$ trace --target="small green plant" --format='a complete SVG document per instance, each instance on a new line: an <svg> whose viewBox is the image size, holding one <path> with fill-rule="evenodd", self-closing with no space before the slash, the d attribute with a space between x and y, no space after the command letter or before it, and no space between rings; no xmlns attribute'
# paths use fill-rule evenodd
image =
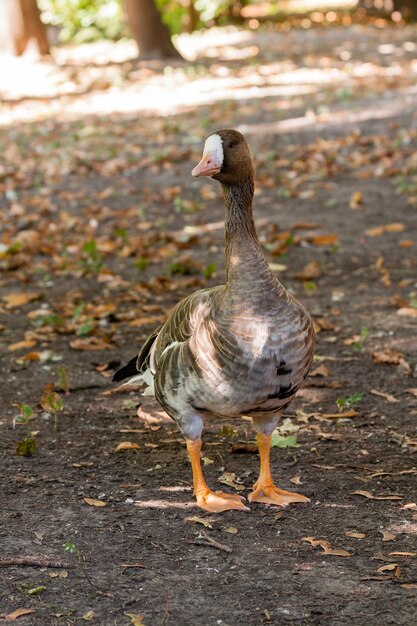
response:
<svg viewBox="0 0 417 626"><path fill-rule="evenodd" d="M291 232L284 241L284 247L289 247L295 244L295 237Z"/></svg>
<svg viewBox="0 0 417 626"><path fill-rule="evenodd" d="M11 255L17 254L21 249L21 247L22 247L20 242L16 241L11 244L10 245L7 249L6 254Z"/></svg>
<svg viewBox="0 0 417 626"><path fill-rule="evenodd" d="M347 397L341 397L336 400L336 403L338 407L340 412L341 412L345 409L351 408L363 399L365 393L361 392L357 392Z"/></svg>
<svg viewBox="0 0 417 626"><path fill-rule="evenodd" d="M344 87L343 87L337 91L337 96L339 100L346 102L350 102L352 98L352 90L350 87L346 86Z"/></svg>
<svg viewBox="0 0 417 626"><path fill-rule="evenodd" d="M274 432L271 438L271 447L277 447L281 448L292 447L297 447L297 435L292 435L284 436Z"/></svg>
<svg viewBox="0 0 417 626"><path fill-rule="evenodd" d="M58 431L58 415L60 411L64 409L64 404L62 399L58 393L52 390L52 385L48 384L45 388L43 395L40 402L41 407L48 413L52 414L54 418L54 422L55 430Z"/></svg>
<svg viewBox="0 0 417 626"><path fill-rule="evenodd" d="M214 263L209 263L205 268L203 274L204 272L204 277L207 279L209 279L214 275L217 270L217 265Z"/></svg>
<svg viewBox="0 0 417 626"><path fill-rule="evenodd" d="M70 553L71 554L75 554L79 553L79 551L75 544L71 541L67 540L63 545L63 547L65 551Z"/></svg>
<svg viewBox="0 0 417 626"><path fill-rule="evenodd" d="M167 160L169 156L169 151L166 149L160 149L152 152L151 157L152 159L155 164L160 164Z"/></svg>
<svg viewBox="0 0 417 626"><path fill-rule="evenodd" d="M85 308L85 302L81 302L75 306L72 313L72 323L76 324L81 316Z"/></svg>
<svg viewBox="0 0 417 626"><path fill-rule="evenodd" d="M93 239L88 241L82 246L82 250L84 257L81 262L82 265L85 272L98 273L103 266L102 256L98 251L96 241Z"/></svg>
<svg viewBox="0 0 417 626"><path fill-rule="evenodd" d="M70 379L69 372L68 368L64 365L60 365L58 368L58 381L57 383L60 388L61 389L66 393L68 393L70 388Z"/></svg>
<svg viewBox="0 0 417 626"><path fill-rule="evenodd" d="M193 213L199 210L200 206L197 202L181 198L180 196L176 196L173 203L174 205L174 209L176 213Z"/></svg>
<svg viewBox="0 0 417 626"><path fill-rule="evenodd" d="M170 266L170 271L171 275L186 276L193 275L199 272L199 268L197 266L192 260L188 258L183 258L185 259L179 261L173 262Z"/></svg>
<svg viewBox="0 0 417 626"><path fill-rule="evenodd" d="M88 320L79 326L76 330L76 335L78 336L82 336L88 334L94 329L95 325L94 320L90 318Z"/></svg>
<svg viewBox="0 0 417 626"><path fill-rule="evenodd" d="M55 313L45 312L43 315L42 313L32 320L31 324L36 328L47 326L51 326L55 328L58 328L64 325L64 321L62 317Z"/></svg>
<svg viewBox="0 0 417 626"><path fill-rule="evenodd" d="M28 435L21 441L16 441L16 453L20 456L28 457L32 456L36 451L36 441L34 437Z"/></svg>
<svg viewBox="0 0 417 626"><path fill-rule="evenodd" d="M222 426L221 430L219 432L220 436L223 437L234 438L238 433L238 431L231 426L226 424Z"/></svg>
<svg viewBox="0 0 417 626"><path fill-rule="evenodd" d="M141 257L134 262L134 266L137 270L141 271L145 270L148 266L150 262L148 258L144 257Z"/></svg>
<svg viewBox="0 0 417 626"><path fill-rule="evenodd" d="M136 408L138 403L137 400L136 400L132 398L127 398L129 399L125 399L122 403L122 408L125 410L131 410Z"/></svg>
<svg viewBox="0 0 417 626"><path fill-rule="evenodd" d="M212 124L212 121L210 117L205 117L200 120L200 123L202 127L202 128L207 129L211 128Z"/></svg>
<svg viewBox="0 0 417 626"><path fill-rule="evenodd" d="M34 596L39 594L45 590L46 586L45 585L41 585L33 586L33 583L24 583L20 585L20 586L22 590L26 595L30 596Z"/></svg>
<svg viewBox="0 0 417 626"><path fill-rule="evenodd" d="M369 334L369 331L367 327L362 327L360 330L359 336L359 340L353 343L353 350L356 352L360 352L364 346L364 345Z"/></svg>
<svg viewBox="0 0 417 626"><path fill-rule="evenodd" d="M128 239L128 234L126 229L122 228L117 228L115 231L115 236L118 238L122 239L123 242L126 242Z"/></svg>
<svg viewBox="0 0 417 626"><path fill-rule="evenodd" d="M277 191L277 196L280 198L286 198L290 197L290 192L286 187L282 186L280 186Z"/></svg>
<svg viewBox="0 0 417 626"><path fill-rule="evenodd" d="M180 197L181 196L176 196L174 199L174 209L176 213L184 213L188 212L188 208L187 201Z"/></svg>
<svg viewBox="0 0 417 626"><path fill-rule="evenodd" d="M313 281L305 281L303 284L304 288L306 292L312 292L317 290L317 284Z"/></svg>
<svg viewBox="0 0 417 626"><path fill-rule="evenodd" d="M26 424L33 415L33 410L29 405L21 404L17 404L13 406L15 406L19 409L20 413L21 414L14 419L14 424Z"/></svg>

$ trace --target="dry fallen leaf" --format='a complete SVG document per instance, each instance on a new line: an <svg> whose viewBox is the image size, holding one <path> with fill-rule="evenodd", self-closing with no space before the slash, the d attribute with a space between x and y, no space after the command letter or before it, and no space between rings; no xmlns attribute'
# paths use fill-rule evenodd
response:
<svg viewBox="0 0 417 626"><path fill-rule="evenodd" d="M382 541L385 542L392 541L396 539L396 535L392 533L387 530L383 529L383 530L378 531L382 536Z"/></svg>
<svg viewBox="0 0 417 626"><path fill-rule="evenodd" d="M129 617L131 621L132 626L146 626L144 622L143 623L144 616L131 613L125 613L125 615Z"/></svg>
<svg viewBox="0 0 417 626"><path fill-rule="evenodd" d="M309 536L307 537L303 537L302 540L310 543L314 547L321 547L326 555L338 556L347 557L351 557L351 555L348 551L341 549L333 549L328 541L321 539L317 539L313 537Z"/></svg>
<svg viewBox="0 0 417 626"><path fill-rule="evenodd" d="M83 501L90 506L99 507L103 507L107 506L108 503L101 500L85 497L84 499L83 497Z"/></svg>
<svg viewBox="0 0 417 626"><path fill-rule="evenodd" d="M88 621L92 620L95 615L94 611L93 610L89 610L82 615L81 619Z"/></svg>
<svg viewBox="0 0 417 626"><path fill-rule="evenodd" d="M126 441L125 441L118 444L115 449L116 452L127 450L135 449L139 449L140 445L134 442Z"/></svg>
<svg viewBox="0 0 417 626"><path fill-rule="evenodd" d="M75 350L92 351L107 349L109 349L113 346L107 342L97 337L92 336L90 337L76 339L70 342L70 347Z"/></svg>
<svg viewBox="0 0 417 626"><path fill-rule="evenodd" d="M313 370L309 372L308 376L311 377L328 377L329 373L329 371L327 367L323 364L322 364Z"/></svg>
<svg viewBox="0 0 417 626"><path fill-rule="evenodd" d="M23 362L34 361L39 361L43 363L47 363L46 362L51 359L52 353L50 350L44 350L42 351L32 351L24 355L23 360Z"/></svg>
<svg viewBox="0 0 417 626"><path fill-rule="evenodd" d="M304 484L301 481L301 476L299 475L293 476L295 477L290 478L290 482L294 483L295 484L299 485Z"/></svg>
<svg viewBox="0 0 417 626"><path fill-rule="evenodd" d="M236 482L236 477L235 473L229 472L224 472L218 479L219 483L225 484L237 490L237 491L241 491L245 489L245 486Z"/></svg>
<svg viewBox="0 0 417 626"><path fill-rule="evenodd" d="M417 523L410 522L408 521L403 521L405 522L401 523L390 526L390 530L400 534L412 534L417 535Z"/></svg>
<svg viewBox="0 0 417 626"><path fill-rule="evenodd" d="M411 370L411 366L404 358L403 354L395 350L387 349L386 350L373 353L372 356L374 363L385 363L397 365L399 371L404 374L409 374Z"/></svg>
<svg viewBox="0 0 417 626"><path fill-rule="evenodd" d="M7 346L8 351L17 351L23 349L31 348L35 346L36 345L36 341L32 339L33 340L23 340Z"/></svg>
<svg viewBox="0 0 417 626"><path fill-rule="evenodd" d="M312 280L320 277L322 273L319 263L316 261L311 261L300 271L293 274L293 277L299 280L306 281Z"/></svg>
<svg viewBox="0 0 417 626"><path fill-rule="evenodd" d="M357 191L352 194L350 199L349 206L352 209L357 209L363 202L363 196L362 192L358 191Z"/></svg>
<svg viewBox="0 0 417 626"><path fill-rule="evenodd" d="M16 308L24 305L30 302L40 298L41 294L34 292L20 292L18 293L11 293L3 296L2 298L6 303L6 308L9 309Z"/></svg>
<svg viewBox="0 0 417 626"><path fill-rule="evenodd" d="M345 535L348 537L358 539L362 539L366 537L365 533L354 531L345 531Z"/></svg>
<svg viewBox="0 0 417 626"><path fill-rule="evenodd" d="M392 395L388 393L382 392L376 389L372 389L368 391L370 392L368 393L374 394L373 395L385 398L388 402L393 403L397 403L400 401Z"/></svg>
<svg viewBox="0 0 417 626"><path fill-rule="evenodd" d="M201 524L208 528L212 528L212 525L207 519L196 516L192 516L194 517L188 517L187 520L188 522Z"/></svg>
<svg viewBox="0 0 417 626"><path fill-rule="evenodd" d="M327 419L341 419L354 417L358 415L358 412L353 409L350 410L343 413L330 413L316 414L318 415L322 418Z"/></svg>
<svg viewBox="0 0 417 626"><path fill-rule="evenodd" d="M64 570L60 570L62 571L50 572L49 571L48 576L51 578L67 578L68 576L68 571Z"/></svg>
<svg viewBox="0 0 417 626"><path fill-rule="evenodd" d="M392 223L380 226L365 230L365 234L370 237L374 237L379 236L386 232L402 232L405 228L404 224L400 223Z"/></svg>
<svg viewBox="0 0 417 626"><path fill-rule="evenodd" d="M4 616L5 621L14 621L18 618L22 616L30 614L35 612L35 610L34 609L30 609L20 608Z"/></svg>
<svg viewBox="0 0 417 626"><path fill-rule="evenodd" d="M415 557L417 556L417 552L398 551L395 551L388 554L391 556L400 556L411 557Z"/></svg>
<svg viewBox="0 0 417 626"><path fill-rule="evenodd" d="M231 534L236 534L238 533L238 529L235 527L231 526L231 527L226 528L226 532L230 533Z"/></svg>
<svg viewBox="0 0 417 626"><path fill-rule="evenodd" d="M314 235L307 238L308 242L318 246L336 245L339 238L337 234L328 234L324 235Z"/></svg>
<svg viewBox="0 0 417 626"><path fill-rule="evenodd" d="M402 316L417 317L417 308L407 307L402 307L396 310L397 315Z"/></svg>
<svg viewBox="0 0 417 626"><path fill-rule="evenodd" d="M394 571L398 566L398 564L396 563L393 563L389 564L382 566L379 568L377 570L378 573L382 573L388 571Z"/></svg>
<svg viewBox="0 0 417 626"><path fill-rule="evenodd" d="M361 340L361 336L358 334L356 334L351 337L347 338L343 340L343 344L347 346L353 345L359 343Z"/></svg>
<svg viewBox="0 0 417 626"><path fill-rule="evenodd" d="M377 500L399 500L403 499L404 496L403 496L396 494L384 496L374 496L368 491L363 490L359 490L357 491L351 492L351 495L357 495L362 496L368 499Z"/></svg>

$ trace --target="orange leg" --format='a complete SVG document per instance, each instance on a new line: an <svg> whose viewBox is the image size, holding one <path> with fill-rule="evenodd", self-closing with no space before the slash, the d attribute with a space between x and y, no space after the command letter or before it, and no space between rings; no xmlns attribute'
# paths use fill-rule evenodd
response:
<svg viewBox="0 0 417 626"><path fill-rule="evenodd" d="M243 496L228 494L220 491L214 492L209 489L204 479L201 466L200 453L202 444L201 439L194 441L186 439L187 450L191 461L193 475L194 493L196 497L198 506L203 509L210 512L220 512L233 509L240 510L250 510L242 503Z"/></svg>
<svg viewBox="0 0 417 626"><path fill-rule="evenodd" d="M260 470L259 477L253 487L253 491L248 497L249 501L254 502L259 502L285 506L290 503L297 502L309 502L309 499L299 494L285 491L276 487L273 481L270 466L270 455L271 435L267 435L262 433L258 433L257 438L260 457Z"/></svg>

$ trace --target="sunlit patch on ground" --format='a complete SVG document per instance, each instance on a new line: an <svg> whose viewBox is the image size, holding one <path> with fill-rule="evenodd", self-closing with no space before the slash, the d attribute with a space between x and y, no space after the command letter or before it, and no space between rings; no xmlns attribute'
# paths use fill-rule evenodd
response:
<svg viewBox="0 0 417 626"><path fill-rule="evenodd" d="M358 27L319 30L311 29L304 32L280 33L243 30L230 27L225 29L213 29L192 35L180 35L178 45L185 57L194 63L137 62L134 42L125 40L114 44L104 42L57 48L53 51L54 61L37 62L30 58L4 59L0 76L0 93L3 99L3 106L0 112L0 123L4 125L19 120L43 119L58 116L76 119L91 114L130 113L158 113L163 116L170 116L188 108L220 104L232 100L242 105L256 99L267 99L275 103L276 115L283 115L296 100L307 107L312 98L350 107L352 99L361 93L366 97L376 96L388 89L408 88L414 85L417 74L417 63L414 57L415 44L413 27L401 30L393 28L369 30L366 38ZM315 50L320 41L320 54Z"/></svg>

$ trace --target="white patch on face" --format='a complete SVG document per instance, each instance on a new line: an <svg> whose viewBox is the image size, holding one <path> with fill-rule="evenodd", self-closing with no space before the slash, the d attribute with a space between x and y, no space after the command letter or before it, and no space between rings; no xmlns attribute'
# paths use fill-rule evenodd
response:
<svg viewBox="0 0 417 626"><path fill-rule="evenodd" d="M204 150L204 154L214 153L218 164L221 166L223 165L224 155L222 141L221 137L217 134L213 134L208 137L205 143Z"/></svg>

